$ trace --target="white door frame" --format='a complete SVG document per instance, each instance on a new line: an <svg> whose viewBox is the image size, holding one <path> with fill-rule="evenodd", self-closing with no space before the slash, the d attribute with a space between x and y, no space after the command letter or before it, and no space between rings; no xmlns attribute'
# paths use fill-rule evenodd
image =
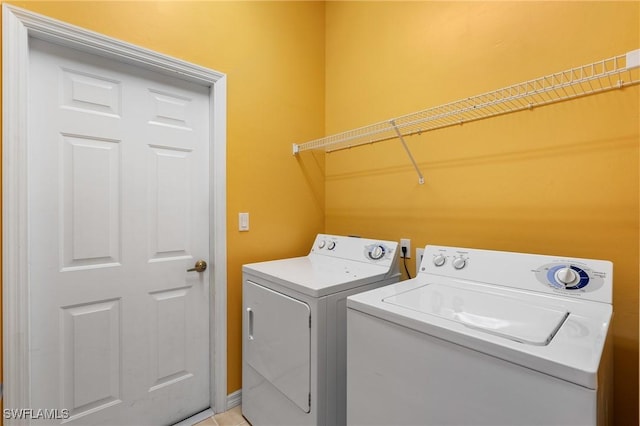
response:
<svg viewBox="0 0 640 426"><path fill-rule="evenodd" d="M173 58L19 8L2 4L3 19L2 126L2 245L3 359L3 399L5 408L38 408L30 406L29 329L28 248L27 156L26 143L28 135L28 107L29 37L50 41L72 48L200 84L209 87L211 116L210 141L210 254L214 268L209 283L213 297L210 305L211 407L215 412L225 411L227 403L226 310L226 75L218 72Z"/></svg>

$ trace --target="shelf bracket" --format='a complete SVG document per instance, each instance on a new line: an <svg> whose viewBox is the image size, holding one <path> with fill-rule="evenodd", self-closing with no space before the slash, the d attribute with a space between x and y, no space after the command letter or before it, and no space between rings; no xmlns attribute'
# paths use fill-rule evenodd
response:
<svg viewBox="0 0 640 426"><path fill-rule="evenodd" d="M418 182L420 185L424 184L424 178L414 158L405 141L394 120L390 120L389 122L393 128L396 134L400 140L415 169L419 177Z"/></svg>

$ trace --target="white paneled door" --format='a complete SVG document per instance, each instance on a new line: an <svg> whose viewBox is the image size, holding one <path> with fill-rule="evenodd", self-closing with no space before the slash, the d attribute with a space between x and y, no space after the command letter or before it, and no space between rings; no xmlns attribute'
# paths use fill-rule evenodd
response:
<svg viewBox="0 0 640 426"><path fill-rule="evenodd" d="M209 268L203 271L187 271L199 260L209 261L209 88L32 38L30 44L28 169L30 324L31 408L67 410L72 424L149 425L171 424L210 407L209 298Z"/></svg>

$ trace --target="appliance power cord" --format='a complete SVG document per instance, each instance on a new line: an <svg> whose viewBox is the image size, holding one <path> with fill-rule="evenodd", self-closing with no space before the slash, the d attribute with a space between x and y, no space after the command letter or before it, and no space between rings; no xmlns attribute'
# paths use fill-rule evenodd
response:
<svg viewBox="0 0 640 426"><path fill-rule="evenodd" d="M401 246L403 262L406 273L408 277L408 279L410 279L412 278L409 272L406 262L407 248L403 246L402 248Z"/></svg>

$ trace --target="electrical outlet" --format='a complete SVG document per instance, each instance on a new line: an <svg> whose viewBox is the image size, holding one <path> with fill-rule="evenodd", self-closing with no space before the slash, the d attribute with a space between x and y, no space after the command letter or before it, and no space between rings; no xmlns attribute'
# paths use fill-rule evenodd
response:
<svg viewBox="0 0 640 426"><path fill-rule="evenodd" d="M416 277L420 272L420 267L423 259L424 253L424 248L416 248Z"/></svg>
<svg viewBox="0 0 640 426"><path fill-rule="evenodd" d="M401 253L400 251L401 258L411 258L411 246L410 239L402 239L401 238L400 243ZM403 255L402 248L406 248L406 255Z"/></svg>

